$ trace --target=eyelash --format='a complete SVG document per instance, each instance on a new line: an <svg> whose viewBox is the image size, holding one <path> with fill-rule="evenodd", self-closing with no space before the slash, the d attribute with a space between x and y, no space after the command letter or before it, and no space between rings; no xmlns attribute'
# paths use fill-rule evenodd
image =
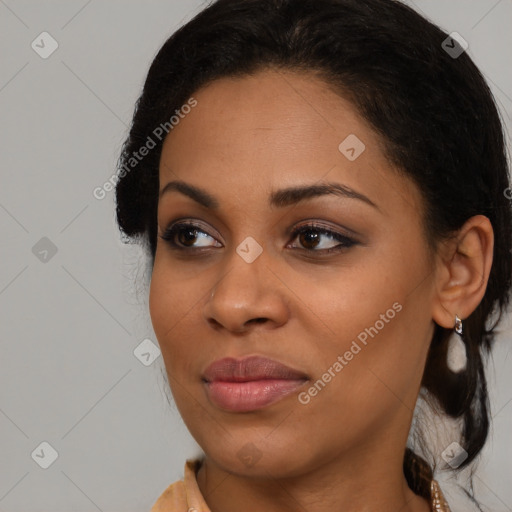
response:
<svg viewBox="0 0 512 512"><path fill-rule="evenodd" d="M313 231L321 235L326 235L341 243L339 245L331 248L319 250L302 248L298 249L311 253L328 254L345 250L357 244L358 242L347 236L310 222L309 224L300 226L292 232L292 241L296 239L301 234ZM208 248L203 248L185 247L181 246L174 241L175 236L180 232L189 229L193 229L212 237L207 232L203 230L201 226L192 222L184 222L174 224L165 230L164 234L158 236L163 240L174 250L183 251L200 251Z"/></svg>

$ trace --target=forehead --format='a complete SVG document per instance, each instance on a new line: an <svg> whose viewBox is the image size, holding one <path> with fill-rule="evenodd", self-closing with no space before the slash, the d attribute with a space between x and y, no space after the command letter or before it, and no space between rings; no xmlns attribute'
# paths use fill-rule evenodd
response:
<svg viewBox="0 0 512 512"><path fill-rule="evenodd" d="M214 81L192 94L198 104L171 130L164 143L160 165L161 189L170 179L180 179L214 190L235 190L246 198L254 197L258 191L268 194L269 190L301 183L313 183L323 179L341 182L355 189L362 189L379 200L387 194L406 196L415 193L408 182L394 172L384 155L381 139L360 115L349 101L338 94L321 79L309 73L267 69L248 76L223 78Z"/></svg>
<svg viewBox="0 0 512 512"><path fill-rule="evenodd" d="M278 157L282 152L289 158L301 159L310 154L312 149L332 155L338 156L338 144L350 133L363 133L369 145L375 145L370 139L370 129L357 114L350 103L334 93L326 84L310 74L267 69L249 76L221 78L195 92L194 97L199 104L169 133L164 145L164 153L167 149L173 151L183 144L196 147L199 151L209 151L216 156L224 154L242 158L248 150L258 151L258 158L264 158L271 153ZM258 149L268 149L260 153ZM189 159L194 155L187 154ZM377 137L371 133L372 139Z"/></svg>

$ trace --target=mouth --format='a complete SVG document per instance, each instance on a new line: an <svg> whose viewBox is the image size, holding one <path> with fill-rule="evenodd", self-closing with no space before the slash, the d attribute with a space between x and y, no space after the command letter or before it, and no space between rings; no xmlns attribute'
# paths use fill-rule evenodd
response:
<svg viewBox="0 0 512 512"><path fill-rule="evenodd" d="M303 384L309 380L307 375L274 360L258 356L253 356L239 360L232 358L225 358L214 362L206 369L202 377L208 398L213 404L222 409L234 412L247 412L261 409L282 399L299 389Z"/></svg>

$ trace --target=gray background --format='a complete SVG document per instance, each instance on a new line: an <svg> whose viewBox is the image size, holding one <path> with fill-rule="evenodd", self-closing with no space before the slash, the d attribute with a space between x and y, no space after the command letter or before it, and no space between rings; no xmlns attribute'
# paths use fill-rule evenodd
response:
<svg viewBox="0 0 512 512"><path fill-rule="evenodd" d="M0 511L148 511L165 487L181 476L185 459L200 453L172 404L167 403L162 357L154 359L154 352L139 358L133 353L145 338L157 344L148 314L144 256L139 248L122 243L114 221L113 191L103 200L96 199L91 192L111 177L149 64L167 37L205 4L198 0L109 1L89 0L48 1L0 0L1 71L0 76L1 155L0 226L2 237L0 252L0 454ZM469 52L484 73L498 101L509 132L512 118L512 73L510 64L512 0L417 0L411 5L449 32L457 31L469 42ZM476 492L491 511L512 511L512 443L510 439L512 420L511 316L502 325L495 352L488 368L494 425L475 478ZM43 60L30 45L44 30L50 33L60 46L51 56ZM454 510L468 510L456 494L455 481L439 474ZM39 466L52 455L42 442L48 442L59 455L47 470Z"/></svg>

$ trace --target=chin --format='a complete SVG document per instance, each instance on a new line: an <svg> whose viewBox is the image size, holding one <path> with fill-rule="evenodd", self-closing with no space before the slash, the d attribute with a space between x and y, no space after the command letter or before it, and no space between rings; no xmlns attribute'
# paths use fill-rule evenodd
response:
<svg viewBox="0 0 512 512"><path fill-rule="evenodd" d="M247 435L244 439L231 439L229 445L218 444L210 447L206 446L204 451L211 462L229 473L243 477L267 479L293 478L309 472L314 464L310 456L298 450L296 445L285 446L284 444L262 446L262 440L260 436L256 436L252 441Z"/></svg>

